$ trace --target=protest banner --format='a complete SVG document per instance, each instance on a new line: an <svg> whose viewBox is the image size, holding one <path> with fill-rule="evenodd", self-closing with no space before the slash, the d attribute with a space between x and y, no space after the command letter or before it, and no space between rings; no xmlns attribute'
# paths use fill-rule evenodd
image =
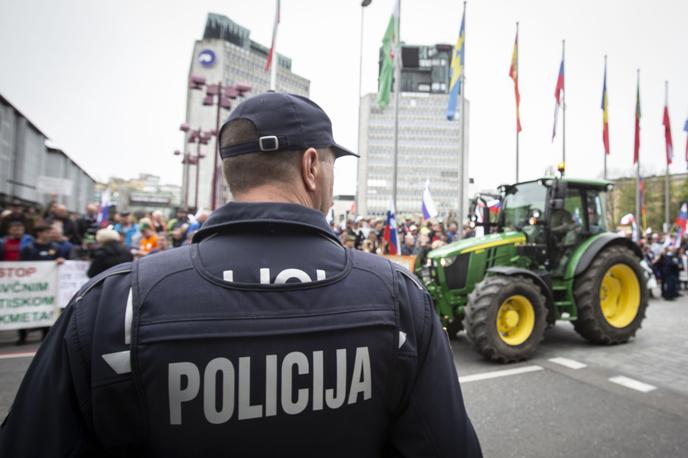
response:
<svg viewBox="0 0 688 458"><path fill-rule="evenodd" d="M58 267L58 295L59 299L58 303L61 308L65 308L73 296L88 280L87 272L90 264L88 261L73 261L67 260Z"/></svg>
<svg viewBox="0 0 688 458"><path fill-rule="evenodd" d="M58 288L57 264L53 261L38 261L34 262L0 262L0 330L9 330L50 326L54 323L58 314L57 292Z"/></svg>

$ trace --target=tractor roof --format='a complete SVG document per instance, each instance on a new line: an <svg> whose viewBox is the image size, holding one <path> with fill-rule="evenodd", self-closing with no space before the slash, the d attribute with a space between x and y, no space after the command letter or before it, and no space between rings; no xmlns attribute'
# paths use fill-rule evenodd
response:
<svg viewBox="0 0 688 458"><path fill-rule="evenodd" d="M518 183L516 184L521 184L534 182L538 181L543 182L550 180L561 180L567 183L575 186L581 188L587 188L603 190L607 190L609 185L613 185L613 182L606 180L599 179L597 180L588 179L566 178L562 178L544 177L539 179Z"/></svg>

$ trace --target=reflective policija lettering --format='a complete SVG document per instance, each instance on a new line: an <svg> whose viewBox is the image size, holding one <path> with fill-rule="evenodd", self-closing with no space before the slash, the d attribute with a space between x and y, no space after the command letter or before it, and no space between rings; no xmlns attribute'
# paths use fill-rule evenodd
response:
<svg viewBox="0 0 688 458"><path fill-rule="evenodd" d="M302 283L308 283L313 281L311 276L302 270L294 268L287 268L277 274L273 283L277 285L284 284L291 280L297 280ZM267 285L271 284L271 268L259 268L260 284ZM234 282L234 270L225 270L223 273L223 280L230 282ZM326 280L326 271L317 268L316 273L316 281Z"/></svg>
<svg viewBox="0 0 688 458"><path fill-rule="evenodd" d="M203 410L206 420L212 424L225 423L234 417L241 420L275 416L279 414L296 415L302 413L310 405L311 410L338 409L345 404L354 404L362 400L369 400L372 395L372 382L370 358L368 347L356 347L352 375L347 387L347 349L338 349L334 352L314 351L310 358L302 352L291 352L285 355L280 364L276 354L265 355L265 393L251 393L251 357L238 357L238 369L229 359L222 357L212 359L203 370L202 378L198 366L191 362L176 362L168 364L168 385L170 424L181 425L183 420L183 410L194 405L184 406L200 396L203 401ZM336 357L336 380L324 380L324 357ZM295 375L313 375L308 386L298 387L295 396L293 391ZM262 403L251 404L251 399L255 399L263 395ZM278 377L281 386L278 391Z"/></svg>

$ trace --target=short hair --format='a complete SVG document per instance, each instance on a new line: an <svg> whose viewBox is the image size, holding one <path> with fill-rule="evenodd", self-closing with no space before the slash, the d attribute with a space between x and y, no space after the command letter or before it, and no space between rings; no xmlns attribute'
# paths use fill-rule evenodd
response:
<svg viewBox="0 0 688 458"><path fill-rule="evenodd" d="M300 161L303 151L294 150L290 151L266 152L249 153L223 159L223 174L232 194L245 192L257 186L272 182L290 183L298 175L300 168ZM255 124L247 119L239 118L232 121L222 129L220 142L222 147L235 145L257 140L258 134Z"/></svg>

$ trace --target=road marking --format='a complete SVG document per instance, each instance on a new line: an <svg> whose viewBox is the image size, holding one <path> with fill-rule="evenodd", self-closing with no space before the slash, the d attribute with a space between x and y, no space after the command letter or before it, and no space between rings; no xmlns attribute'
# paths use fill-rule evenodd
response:
<svg viewBox="0 0 688 458"><path fill-rule="evenodd" d="M543 370L543 367L536 365L532 365L513 369L502 370L475 374L459 377L459 383L466 383L509 376Z"/></svg>
<svg viewBox="0 0 688 458"><path fill-rule="evenodd" d="M33 357L35 354L35 352L15 352L17 353L12 353L0 354L0 359L9 359L18 358Z"/></svg>
<svg viewBox="0 0 688 458"><path fill-rule="evenodd" d="M617 376L615 377L609 378L609 381L626 387L632 389L645 393L655 390L658 387L651 385L647 384L624 376Z"/></svg>
<svg viewBox="0 0 688 458"><path fill-rule="evenodd" d="M549 361L575 370L587 367L587 364L582 363L568 358L560 357L550 358Z"/></svg>

